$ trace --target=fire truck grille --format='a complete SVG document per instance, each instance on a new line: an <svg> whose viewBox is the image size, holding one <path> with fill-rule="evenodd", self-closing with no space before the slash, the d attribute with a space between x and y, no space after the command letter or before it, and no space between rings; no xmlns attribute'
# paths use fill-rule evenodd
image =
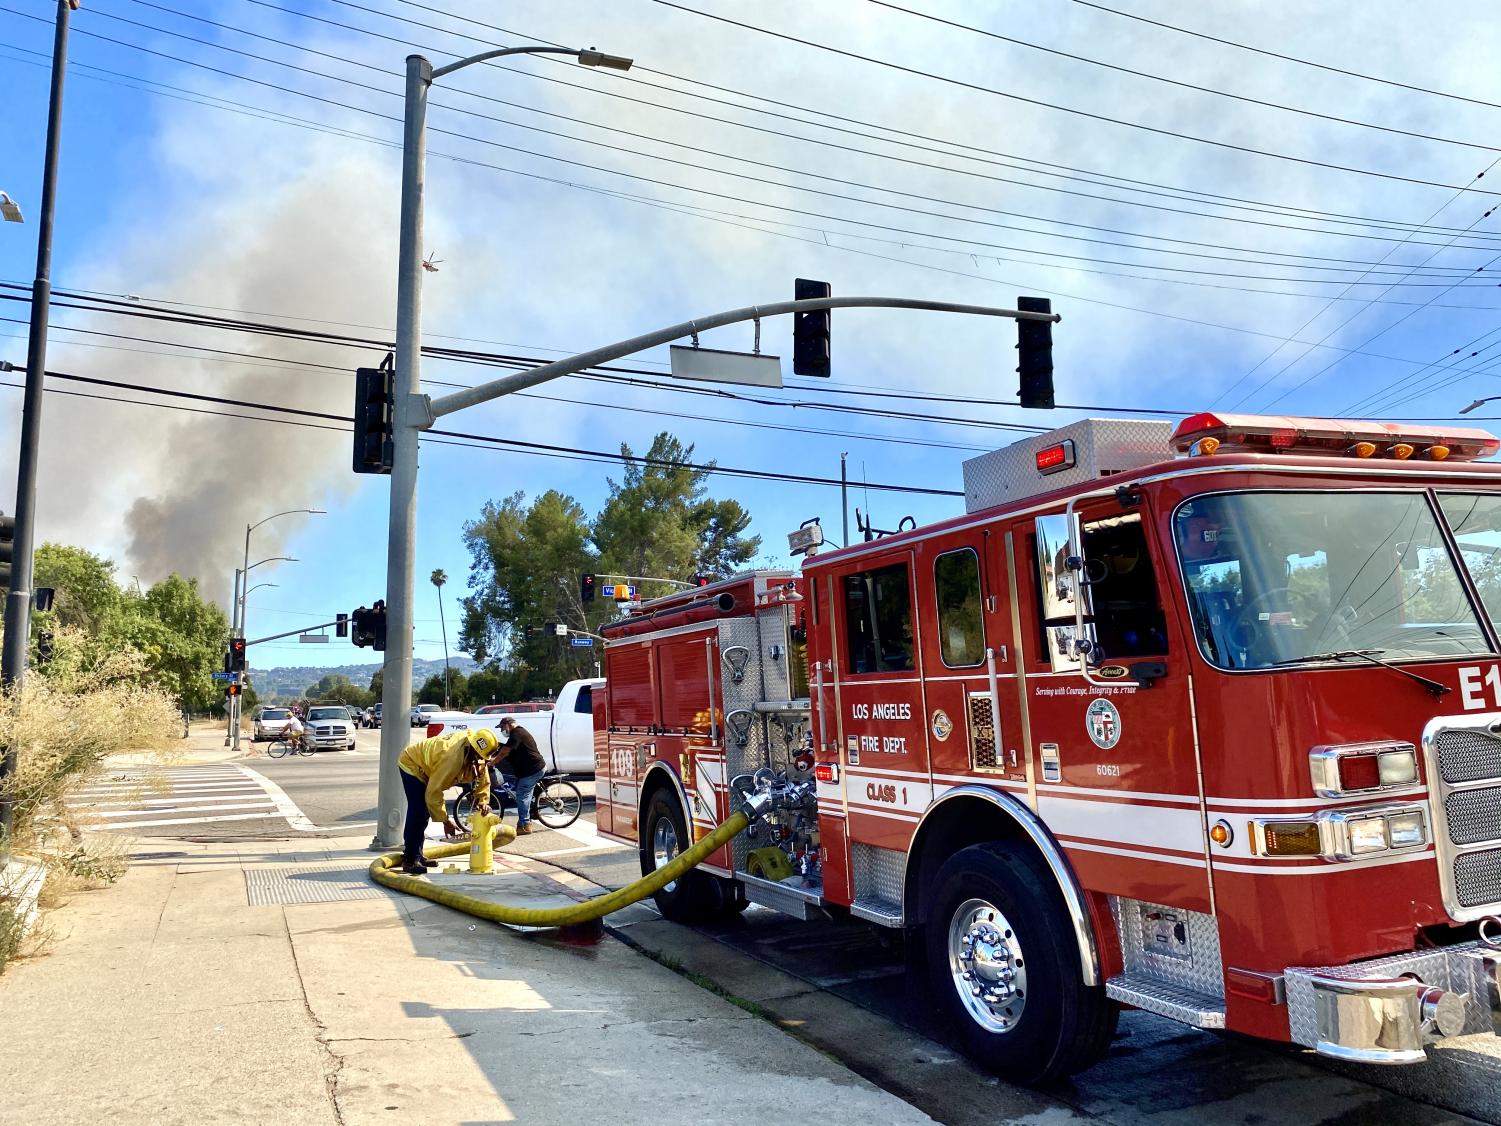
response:
<svg viewBox="0 0 1501 1126"><path fill-rule="evenodd" d="M974 693L969 696L969 726L972 765L975 770L1002 770L1004 764L997 761L995 747L995 722L991 700L987 694Z"/></svg>
<svg viewBox="0 0 1501 1126"><path fill-rule="evenodd" d="M1445 801L1449 838L1456 845L1468 845L1480 842L1501 840L1501 788L1488 788L1461 790L1450 794Z"/></svg>
<svg viewBox="0 0 1501 1126"><path fill-rule="evenodd" d="M1428 723L1423 740L1435 844L1445 905L1452 919L1467 922L1494 913L1501 904L1501 743L1494 715L1441 716Z"/></svg>
<svg viewBox="0 0 1501 1126"><path fill-rule="evenodd" d="M1463 854L1456 858L1454 866L1454 880L1457 899L1462 906L1471 908L1492 904L1501 899L1501 849L1488 850Z"/></svg>
<svg viewBox="0 0 1501 1126"><path fill-rule="evenodd" d="M1489 778L1501 778L1501 740L1472 729L1447 729L1440 732L1436 739L1437 758L1443 780L1448 783L1460 783Z"/></svg>

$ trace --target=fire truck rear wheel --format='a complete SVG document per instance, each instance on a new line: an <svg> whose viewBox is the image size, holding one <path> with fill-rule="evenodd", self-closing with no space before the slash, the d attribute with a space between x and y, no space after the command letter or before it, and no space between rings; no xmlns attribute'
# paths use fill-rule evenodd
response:
<svg viewBox="0 0 1501 1126"><path fill-rule="evenodd" d="M967 1053L991 1071L1019 1083L1038 1083L1063 1077L1093 1065L1106 1051L1115 1030L1119 1010L1100 987L1087 987L1082 980L1076 940L1052 876L1023 845L1007 843L988 843L965 848L947 860L938 872L933 908L926 925L926 955L934 996Z"/></svg>
<svg viewBox="0 0 1501 1126"><path fill-rule="evenodd" d="M687 873L654 894L654 901L664 917L678 922L695 922L707 920L727 910L734 897L734 889L712 875L695 870ZM646 807L641 838L641 869L644 876L664 866L691 844L680 804L667 789L655 791Z"/></svg>

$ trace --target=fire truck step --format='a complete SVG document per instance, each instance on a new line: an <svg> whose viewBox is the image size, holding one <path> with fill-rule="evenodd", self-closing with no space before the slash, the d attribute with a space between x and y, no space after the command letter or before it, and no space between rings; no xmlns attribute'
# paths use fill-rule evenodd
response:
<svg viewBox="0 0 1501 1126"><path fill-rule="evenodd" d="M887 927L901 927L904 922L902 905L877 896L858 896L851 905L850 911L853 916Z"/></svg>
<svg viewBox="0 0 1501 1126"><path fill-rule="evenodd" d="M1106 995L1119 1002L1202 1029L1221 1029L1226 1026L1223 1000L1176 985L1138 975L1124 974L1107 980Z"/></svg>
<svg viewBox="0 0 1501 1126"><path fill-rule="evenodd" d="M819 917L818 907L821 901L821 887L814 889L805 889L763 879L740 872L739 878L743 886L746 898L749 902L767 907L792 917L806 921Z"/></svg>

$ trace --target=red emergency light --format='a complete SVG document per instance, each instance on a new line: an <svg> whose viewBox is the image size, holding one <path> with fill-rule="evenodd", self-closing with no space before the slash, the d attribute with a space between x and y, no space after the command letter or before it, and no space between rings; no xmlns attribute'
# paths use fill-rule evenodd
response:
<svg viewBox="0 0 1501 1126"><path fill-rule="evenodd" d="M1380 456L1398 460L1468 461L1489 457L1501 449L1501 439L1479 429L1458 428L1442 430L1391 422L1211 413L1205 412L1188 417L1179 424L1171 438L1174 450L1194 456L1209 456L1224 448L1248 451L1367 458Z"/></svg>
<svg viewBox="0 0 1501 1126"><path fill-rule="evenodd" d="M1076 463L1075 446L1073 440L1065 440L1038 450L1035 455L1035 461L1038 472L1045 475L1058 472L1074 467Z"/></svg>

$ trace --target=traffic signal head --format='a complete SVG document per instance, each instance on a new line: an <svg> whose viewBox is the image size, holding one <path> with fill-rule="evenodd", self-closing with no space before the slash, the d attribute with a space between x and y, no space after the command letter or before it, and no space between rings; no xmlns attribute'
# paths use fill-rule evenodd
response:
<svg viewBox="0 0 1501 1126"><path fill-rule="evenodd" d="M809 312L793 313L794 342L793 357L793 373L802 376L830 377L831 373L831 310L825 309ZM804 300L831 297L831 283L804 279L795 279L794 300Z"/></svg>
<svg viewBox="0 0 1501 1126"><path fill-rule="evenodd" d="M377 651L384 651L387 647L386 603L382 600L377 600L371 609L372 647Z"/></svg>
<svg viewBox="0 0 1501 1126"><path fill-rule="evenodd" d="M9 582L14 548L15 522L13 517L0 515L0 585L8 586Z"/></svg>
<svg viewBox="0 0 1501 1126"><path fill-rule="evenodd" d="M582 574L580 583L581 602L586 605L594 601L596 594L596 577L592 574Z"/></svg>
<svg viewBox="0 0 1501 1126"><path fill-rule="evenodd" d="M54 638L52 632L47 630L39 630L37 638L37 665L47 664L54 656L53 642Z"/></svg>
<svg viewBox="0 0 1501 1126"><path fill-rule="evenodd" d="M393 395L394 373L389 366L357 369L355 386L353 468L356 473L387 474L391 472L394 459L393 432Z"/></svg>
<svg viewBox="0 0 1501 1126"><path fill-rule="evenodd" d="M713 576L705 574L695 574L692 576L693 586L701 588L710 585L714 580Z"/></svg>
<svg viewBox="0 0 1501 1126"><path fill-rule="evenodd" d="M352 628L351 633L351 639L354 645L358 647L370 646L373 642L373 630L370 616L372 611L362 605L351 613Z"/></svg>
<svg viewBox="0 0 1501 1126"><path fill-rule="evenodd" d="M239 682L230 682L225 689L226 698L235 698L241 695L242 688Z"/></svg>
<svg viewBox="0 0 1501 1126"><path fill-rule="evenodd" d="M1018 372L1020 376L1019 396L1022 407L1048 409L1054 408L1052 341L1052 321L1018 319L1017 324ZM1017 311L1051 313L1050 299L1033 297L1018 297Z"/></svg>
<svg viewBox="0 0 1501 1126"><path fill-rule="evenodd" d="M336 636L343 638L349 636L349 615L344 613L338 613L336 616Z"/></svg>
<svg viewBox="0 0 1501 1126"><path fill-rule="evenodd" d="M241 637L231 638L229 649L230 653L229 672L242 672L246 667L247 646L245 638Z"/></svg>

